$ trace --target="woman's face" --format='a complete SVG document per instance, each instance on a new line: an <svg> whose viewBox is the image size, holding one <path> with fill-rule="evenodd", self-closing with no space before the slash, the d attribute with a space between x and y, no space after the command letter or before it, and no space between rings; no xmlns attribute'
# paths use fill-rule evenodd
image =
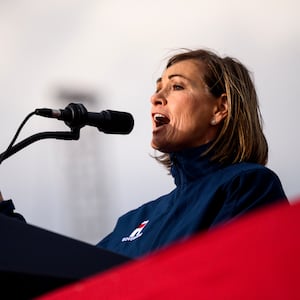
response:
<svg viewBox="0 0 300 300"><path fill-rule="evenodd" d="M163 72L162 77L157 80L157 88L155 93L151 98L151 102L152 106L151 110L153 134L151 144L153 148L166 153L177 151L202 145L214 139L217 133L217 127L211 124L217 110L217 99L210 94L202 79L205 70L202 64L190 59L175 63L168 68Z"/></svg>

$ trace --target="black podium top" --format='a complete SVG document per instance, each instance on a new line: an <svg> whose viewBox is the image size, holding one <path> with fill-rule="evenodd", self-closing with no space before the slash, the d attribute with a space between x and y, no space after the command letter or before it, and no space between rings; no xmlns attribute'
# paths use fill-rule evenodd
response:
<svg viewBox="0 0 300 300"><path fill-rule="evenodd" d="M129 258L115 254L80 241L63 236L41 228L14 220L0 214L0 241L1 245L0 264L0 269L1 295L6 295L7 299L31 299L37 296L64 285L89 276L109 269L130 260Z"/></svg>

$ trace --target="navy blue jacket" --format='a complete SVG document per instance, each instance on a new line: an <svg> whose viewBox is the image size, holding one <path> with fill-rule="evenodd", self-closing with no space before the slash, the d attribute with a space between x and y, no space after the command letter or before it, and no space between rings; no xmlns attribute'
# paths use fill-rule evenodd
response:
<svg viewBox="0 0 300 300"><path fill-rule="evenodd" d="M113 232L99 242L97 246L132 258L141 256L170 244L178 240L182 240L200 231L209 229L218 224L223 223L261 206L279 201L288 201L277 175L269 169L259 164L247 163L240 163L226 166L210 161L209 157L200 155L207 146L201 147L184 151L171 155L172 162L171 173L174 178L176 186L172 192L131 211L120 217Z"/></svg>
<svg viewBox="0 0 300 300"><path fill-rule="evenodd" d="M13 203L12 200L5 200L0 202L0 214L2 214L14 219L24 222L26 222L24 217L20 214L15 212L15 208Z"/></svg>

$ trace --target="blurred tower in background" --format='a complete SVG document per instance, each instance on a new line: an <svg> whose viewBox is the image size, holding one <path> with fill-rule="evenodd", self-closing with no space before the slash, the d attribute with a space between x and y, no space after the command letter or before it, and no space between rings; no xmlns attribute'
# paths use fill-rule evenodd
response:
<svg viewBox="0 0 300 300"><path fill-rule="evenodd" d="M105 163L100 147L97 147L97 139L99 139L99 133L97 128L87 128L81 129L80 141L73 143L63 143L62 154L61 152L63 176L67 185L65 188L67 197L64 199L64 206L67 211L72 211L68 215L69 220L66 220L69 232L74 232L78 238L94 244L98 242L102 236L106 234L105 225L109 216L107 212L109 203L107 200L105 178L103 171ZM61 88L57 91L55 100L60 108L64 108L70 103L81 103L90 111L95 111L98 102L95 93L71 87L72 88Z"/></svg>

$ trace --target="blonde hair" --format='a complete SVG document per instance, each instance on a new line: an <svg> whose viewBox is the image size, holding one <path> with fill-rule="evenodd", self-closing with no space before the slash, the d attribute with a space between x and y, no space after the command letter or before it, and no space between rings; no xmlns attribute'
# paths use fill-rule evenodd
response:
<svg viewBox="0 0 300 300"><path fill-rule="evenodd" d="M256 91L249 72L245 66L236 59L229 57L222 58L216 54L208 50L201 49L197 50L189 50L175 55L169 59L166 68L178 62L189 59L202 63L205 67L205 72L203 79L210 93L217 98L226 93L228 104L228 115L223 121L218 135L204 154L211 154L211 159L218 162L228 164L243 162L251 162L266 165L268 158L268 145L262 129L262 118L259 107ZM170 170L171 163L169 153L154 157Z"/></svg>

